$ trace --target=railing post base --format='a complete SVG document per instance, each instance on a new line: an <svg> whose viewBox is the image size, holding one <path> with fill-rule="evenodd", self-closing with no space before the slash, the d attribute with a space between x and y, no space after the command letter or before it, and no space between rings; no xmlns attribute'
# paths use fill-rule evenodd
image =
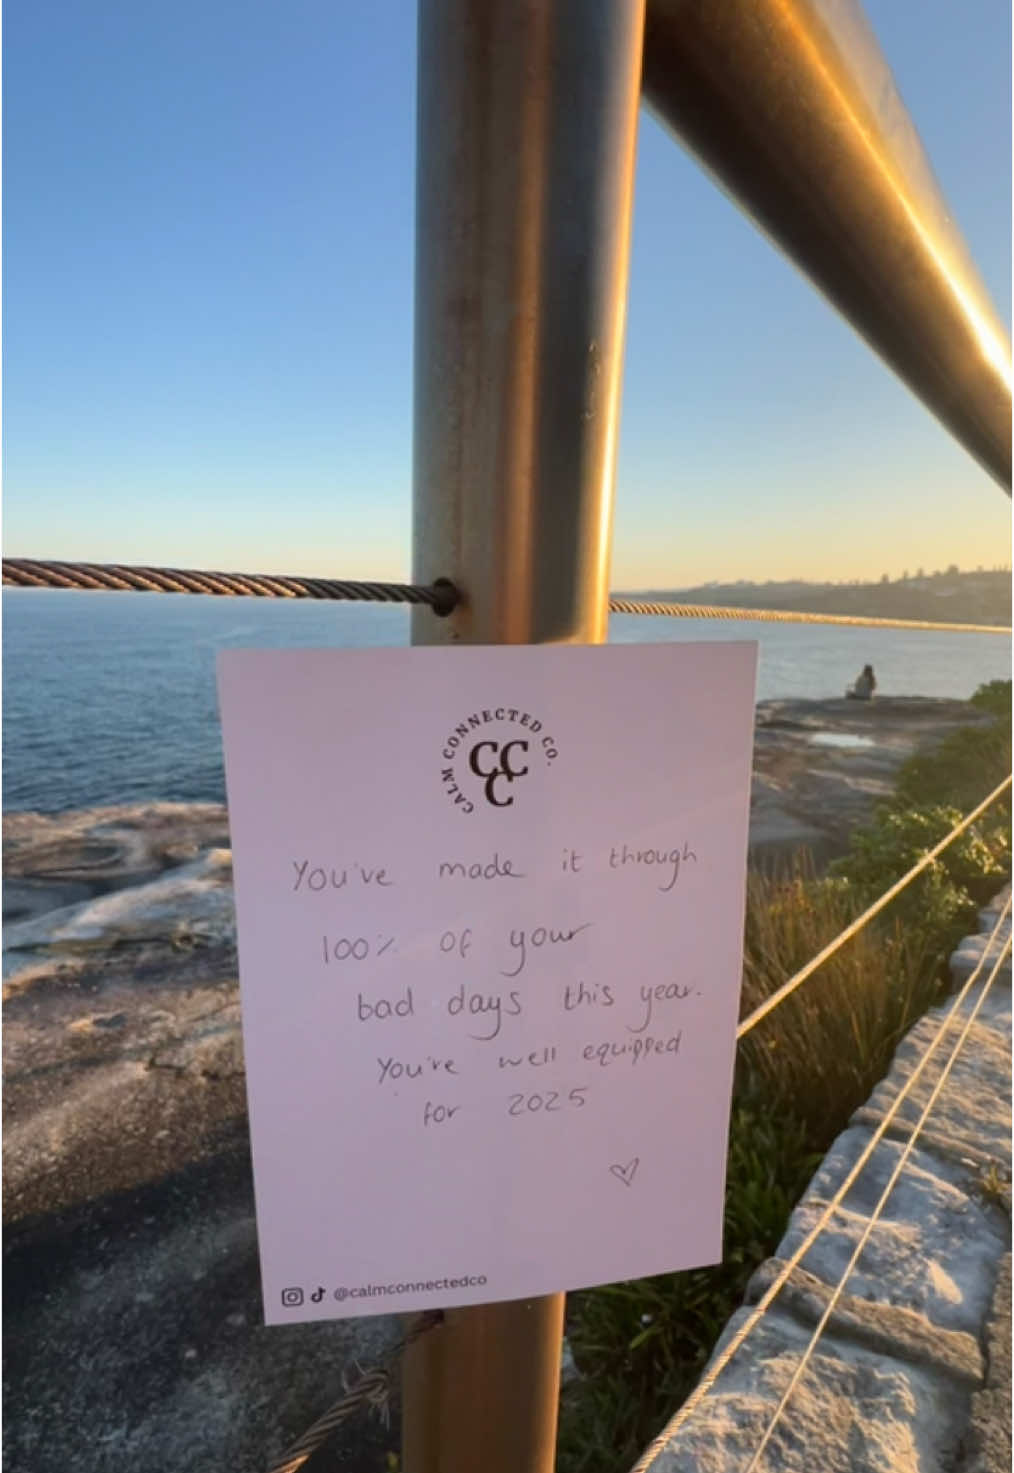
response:
<svg viewBox="0 0 1014 1473"><path fill-rule="evenodd" d="M441 1323L427 1330L406 1348L403 1381L403 1473L550 1473L554 1465L565 1295L556 1295L447 1311Z"/></svg>

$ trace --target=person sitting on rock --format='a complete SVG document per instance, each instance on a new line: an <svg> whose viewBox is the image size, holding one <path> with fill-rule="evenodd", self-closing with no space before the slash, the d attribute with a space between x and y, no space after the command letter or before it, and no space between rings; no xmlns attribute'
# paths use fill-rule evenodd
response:
<svg viewBox="0 0 1014 1473"><path fill-rule="evenodd" d="M876 687L876 681L872 665L866 664L854 684L846 690L846 698L862 700L870 700Z"/></svg>

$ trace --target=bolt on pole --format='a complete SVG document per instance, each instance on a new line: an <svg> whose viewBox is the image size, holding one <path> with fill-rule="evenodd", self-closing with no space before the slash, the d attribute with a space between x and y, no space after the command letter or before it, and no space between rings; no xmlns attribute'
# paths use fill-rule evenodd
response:
<svg viewBox="0 0 1014 1473"><path fill-rule="evenodd" d="M447 619L413 611L413 643L602 643L607 633L609 567L644 17L644 0L419 0L415 343L413 579L451 578L463 600ZM554 1464L564 1295L457 1309L411 1343L404 1358L403 1473L549 1473ZM538 1205L523 1218L530 1252L538 1253Z"/></svg>

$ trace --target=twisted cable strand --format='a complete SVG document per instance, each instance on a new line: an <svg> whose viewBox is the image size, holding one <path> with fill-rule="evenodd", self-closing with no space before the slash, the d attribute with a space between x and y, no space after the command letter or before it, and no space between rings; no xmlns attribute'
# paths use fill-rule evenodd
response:
<svg viewBox="0 0 1014 1473"><path fill-rule="evenodd" d="M997 625L851 615L842 615L805 611L760 609L637 600L612 595L608 603L612 613L645 614L667 617L832 625L836 626L902 629L929 631L1001 634L1011 634L1011 628Z"/></svg>
<svg viewBox="0 0 1014 1473"><path fill-rule="evenodd" d="M346 1387L344 1395L310 1426L270 1469L270 1473L296 1473L340 1424L364 1407L374 1410L386 1421L389 1415L391 1374L388 1367L414 1341L443 1321L443 1311L435 1310L421 1314L411 1328L385 1355L381 1366L362 1374L354 1384Z"/></svg>
<svg viewBox="0 0 1014 1473"><path fill-rule="evenodd" d="M460 591L447 579L438 579L429 585L201 571L166 568L8 558L3 560L3 583L10 586L119 591L139 591L392 602L431 606L439 616L446 616L463 601ZM619 596L609 597L609 612L682 618L806 624L1010 635L1010 626L746 608L637 600Z"/></svg>
<svg viewBox="0 0 1014 1473"><path fill-rule="evenodd" d="M12 586L119 591L155 591L159 592L391 602L428 605L439 614L448 614L458 601L457 590L445 580L426 585L200 571L158 567L58 562L11 558L3 560L3 584Z"/></svg>
<svg viewBox="0 0 1014 1473"><path fill-rule="evenodd" d="M387 1370L374 1370L365 1374L321 1417L290 1447L280 1462L273 1465L271 1473L296 1473L340 1424L365 1406L377 1410L382 1416L386 1415L390 1394L390 1376Z"/></svg>

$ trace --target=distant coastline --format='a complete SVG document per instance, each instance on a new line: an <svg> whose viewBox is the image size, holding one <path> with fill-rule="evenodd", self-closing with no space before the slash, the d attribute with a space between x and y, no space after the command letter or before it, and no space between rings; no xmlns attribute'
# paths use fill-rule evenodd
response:
<svg viewBox="0 0 1014 1473"><path fill-rule="evenodd" d="M638 590L623 596L663 601L834 614L988 624L1003 627L1011 625L1012 594L1011 571L1005 568L964 572L954 568L928 574L922 571L893 580L886 577L874 582L823 583L793 580L756 583L741 580L733 583L711 582L689 588Z"/></svg>

